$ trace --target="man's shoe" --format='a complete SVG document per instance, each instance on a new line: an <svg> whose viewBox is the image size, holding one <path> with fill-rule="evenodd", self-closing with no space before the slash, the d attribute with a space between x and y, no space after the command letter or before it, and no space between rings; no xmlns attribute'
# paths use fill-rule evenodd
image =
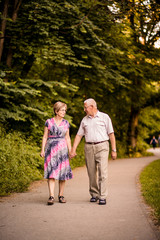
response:
<svg viewBox="0 0 160 240"><path fill-rule="evenodd" d="M106 205L106 199L99 199L99 205Z"/></svg>
<svg viewBox="0 0 160 240"><path fill-rule="evenodd" d="M92 197L90 200L90 202L97 202L98 198L99 197Z"/></svg>
<svg viewBox="0 0 160 240"><path fill-rule="evenodd" d="M50 196L48 200L48 205L53 205L54 203L54 197L52 196Z"/></svg>

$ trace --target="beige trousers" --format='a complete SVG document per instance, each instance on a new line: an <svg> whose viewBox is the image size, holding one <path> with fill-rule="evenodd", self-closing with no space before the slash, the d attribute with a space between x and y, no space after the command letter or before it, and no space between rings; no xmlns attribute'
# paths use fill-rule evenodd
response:
<svg viewBox="0 0 160 240"><path fill-rule="evenodd" d="M109 146L109 142L107 141L105 142L93 145L91 144L85 144L85 159L88 173L89 179L89 191L92 197L97 197L101 199L106 199L106 198L108 194L108 164Z"/></svg>

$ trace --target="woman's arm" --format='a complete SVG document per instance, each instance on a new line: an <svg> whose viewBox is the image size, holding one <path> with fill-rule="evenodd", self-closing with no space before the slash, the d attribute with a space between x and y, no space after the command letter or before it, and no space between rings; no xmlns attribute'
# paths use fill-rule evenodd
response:
<svg viewBox="0 0 160 240"><path fill-rule="evenodd" d="M83 136L77 135L76 136L74 140L72 149L70 153L70 158L72 158L76 156L77 154L76 155L76 150Z"/></svg>
<svg viewBox="0 0 160 240"><path fill-rule="evenodd" d="M69 128L66 133L65 138L66 140L69 153L70 153L71 149L71 139L69 133Z"/></svg>
<svg viewBox="0 0 160 240"><path fill-rule="evenodd" d="M41 152L40 156L43 157L45 156L45 146L47 141L48 135L48 128L46 127L44 127L44 134L42 140L42 145Z"/></svg>

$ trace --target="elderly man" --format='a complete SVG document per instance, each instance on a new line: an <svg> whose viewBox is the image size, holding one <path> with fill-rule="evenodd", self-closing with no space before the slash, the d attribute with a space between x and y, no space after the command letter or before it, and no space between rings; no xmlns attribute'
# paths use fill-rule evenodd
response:
<svg viewBox="0 0 160 240"><path fill-rule="evenodd" d="M109 144L108 139L111 143L112 152L111 153L112 159L116 159L117 155L116 150L116 142L113 128L112 123L110 117L106 114L98 111L97 106L95 100L90 98L84 101L84 111L86 112L86 116L82 120L78 131L76 136L74 140L73 147L70 154L70 158L76 156L76 151L77 147L81 140L84 135L85 137L85 157L86 163L89 179L89 189L91 197L90 202L97 202L99 199L99 205L106 205L106 198L108 194L108 162L109 148Z"/></svg>

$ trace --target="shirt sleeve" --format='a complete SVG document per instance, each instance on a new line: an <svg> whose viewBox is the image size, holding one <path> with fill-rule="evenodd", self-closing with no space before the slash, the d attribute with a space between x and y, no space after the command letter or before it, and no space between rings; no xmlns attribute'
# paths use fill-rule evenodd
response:
<svg viewBox="0 0 160 240"><path fill-rule="evenodd" d="M45 126L48 127L48 118L45 123Z"/></svg>
<svg viewBox="0 0 160 240"><path fill-rule="evenodd" d="M111 119L108 115L107 118L105 122L106 122L106 127L107 133L108 135L114 132L114 131Z"/></svg>
<svg viewBox="0 0 160 240"><path fill-rule="evenodd" d="M78 129L77 135L82 136L84 136L85 132L84 134L83 121L83 119L80 124L79 131Z"/></svg>
<svg viewBox="0 0 160 240"><path fill-rule="evenodd" d="M67 125L68 130L70 127L70 125L68 121L66 121Z"/></svg>

